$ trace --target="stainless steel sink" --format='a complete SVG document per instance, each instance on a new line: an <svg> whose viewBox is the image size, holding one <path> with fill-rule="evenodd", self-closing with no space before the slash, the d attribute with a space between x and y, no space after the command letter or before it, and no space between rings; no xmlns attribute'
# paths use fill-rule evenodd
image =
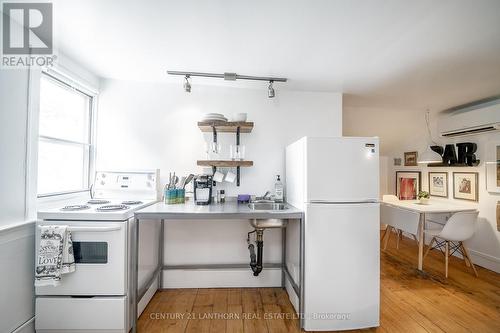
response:
<svg viewBox="0 0 500 333"><path fill-rule="evenodd" d="M250 223L255 229L276 228L283 228L287 226L288 220L284 219L251 219ZM253 210L264 211L281 211L289 208L283 203L265 202L253 202L248 205L249 208Z"/></svg>
<svg viewBox="0 0 500 333"><path fill-rule="evenodd" d="M251 226L256 229L277 228L283 228L287 226L288 222L288 220L284 219L251 219L250 222Z"/></svg>
<svg viewBox="0 0 500 333"><path fill-rule="evenodd" d="M248 207L253 210L278 211L288 209L288 208L284 203L264 202L255 202L249 204Z"/></svg>

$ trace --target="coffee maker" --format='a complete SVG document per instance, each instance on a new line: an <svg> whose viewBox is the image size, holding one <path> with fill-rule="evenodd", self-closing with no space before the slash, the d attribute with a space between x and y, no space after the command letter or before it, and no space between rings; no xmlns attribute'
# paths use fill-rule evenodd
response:
<svg viewBox="0 0 500 333"><path fill-rule="evenodd" d="M208 205L211 203L212 191L213 179L211 175L198 175L194 180L194 198L196 205Z"/></svg>

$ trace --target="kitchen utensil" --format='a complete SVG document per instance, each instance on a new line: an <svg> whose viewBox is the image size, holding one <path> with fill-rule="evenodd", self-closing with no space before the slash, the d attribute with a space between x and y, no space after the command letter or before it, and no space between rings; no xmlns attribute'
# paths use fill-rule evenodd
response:
<svg viewBox="0 0 500 333"><path fill-rule="evenodd" d="M218 171L216 171L213 176L213 180L220 183L221 182L224 180L224 174Z"/></svg>
<svg viewBox="0 0 500 333"><path fill-rule="evenodd" d="M186 178L185 176L182 176L180 180L179 185L176 187L179 189L183 189L185 184Z"/></svg>
<svg viewBox="0 0 500 333"><path fill-rule="evenodd" d="M203 116L202 121L222 121L227 122L228 120L224 115L217 113L208 113Z"/></svg>
<svg viewBox="0 0 500 333"><path fill-rule="evenodd" d="M188 176L184 184L184 189L185 187L185 186L191 182L193 180L194 176L195 175L192 174L188 175Z"/></svg>
<svg viewBox="0 0 500 333"><path fill-rule="evenodd" d="M229 120L226 118L205 118L201 120L204 122L209 122L213 121L216 122L214 121L221 122L226 122Z"/></svg>
<svg viewBox="0 0 500 333"><path fill-rule="evenodd" d="M226 182L233 183L236 179L236 173L235 175L232 171L228 171L226 174L225 179Z"/></svg>
<svg viewBox="0 0 500 333"><path fill-rule="evenodd" d="M245 146L243 145L230 145L230 158L233 160L244 160L245 156Z"/></svg>
<svg viewBox="0 0 500 333"><path fill-rule="evenodd" d="M231 118L233 122L246 122L247 118L247 113L234 113Z"/></svg>
<svg viewBox="0 0 500 333"><path fill-rule="evenodd" d="M207 144L209 145L208 151L207 158L208 160L212 159L216 160L219 159L221 151L222 151L222 145L219 143L215 142L211 142Z"/></svg>

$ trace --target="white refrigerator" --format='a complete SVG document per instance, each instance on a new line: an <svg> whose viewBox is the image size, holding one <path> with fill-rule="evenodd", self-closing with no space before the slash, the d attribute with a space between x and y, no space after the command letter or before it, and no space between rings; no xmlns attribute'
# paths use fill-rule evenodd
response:
<svg viewBox="0 0 500 333"><path fill-rule="evenodd" d="M343 137L305 137L286 147L286 198L289 203L305 211L304 253L304 301L304 327L306 331L339 330L356 329L379 326L380 289L379 237L379 138Z"/></svg>

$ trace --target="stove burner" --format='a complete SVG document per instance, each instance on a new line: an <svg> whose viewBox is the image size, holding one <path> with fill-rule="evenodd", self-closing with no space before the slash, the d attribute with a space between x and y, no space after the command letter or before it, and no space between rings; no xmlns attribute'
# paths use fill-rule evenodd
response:
<svg viewBox="0 0 500 333"><path fill-rule="evenodd" d="M89 204L95 205L93 204L107 204L111 202L108 200L96 199L92 199L87 202Z"/></svg>
<svg viewBox="0 0 500 333"><path fill-rule="evenodd" d="M85 210L91 208L87 205L69 205L71 206L66 206L62 208L61 207L61 211L76 211Z"/></svg>
<svg viewBox="0 0 500 333"><path fill-rule="evenodd" d="M127 205L137 205L142 204L142 201L137 201L132 200L128 201L123 201L122 204Z"/></svg>
<svg viewBox="0 0 500 333"><path fill-rule="evenodd" d="M103 212L116 211L125 210L130 208L129 206L121 204L117 204L119 205L107 205L99 207L95 210Z"/></svg>

